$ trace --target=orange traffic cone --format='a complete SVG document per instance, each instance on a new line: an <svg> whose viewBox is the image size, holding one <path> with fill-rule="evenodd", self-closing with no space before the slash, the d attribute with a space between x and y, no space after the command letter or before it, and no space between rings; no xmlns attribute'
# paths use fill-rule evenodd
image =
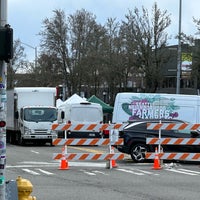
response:
<svg viewBox="0 0 200 200"><path fill-rule="evenodd" d="M157 150L157 148L156 146L155 153L154 164L152 168L152 169L157 170L162 169L161 165L160 167L160 162Z"/></svg>
<svg viewBox="0 0 200 200"><path fill-rule="evenodd" d="M119 166L117 165L115 160L111 160L112 169L113 168L115 168Z"/></svg>
<svg viewBox="0 0 200 200"><path fill-rule="evenodd" d="M59 169L61 170L65 170L69 169L69 165L67 160L65 156L65 148L63 148L62 155L62 159L61 160Z"/></svg>
<svg viewBox="0 0 200 200"><path fill-rule="evenodd" d="M60 169L61 170L65 170L69 169L68 161L67 160L62 158L61 161L59 170Z"/></svg>

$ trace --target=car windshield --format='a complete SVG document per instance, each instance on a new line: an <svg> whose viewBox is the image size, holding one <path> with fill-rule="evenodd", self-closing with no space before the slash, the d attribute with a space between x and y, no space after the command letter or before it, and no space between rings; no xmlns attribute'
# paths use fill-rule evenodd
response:
<svg viewBox="0 0 200 200"><path fill-rule="evenodd" d="M52 122L56 120L57 118L57 110L54 108L25 108L24 111L24 120L29 121L37 121L35 122L42 121L50 121Z"/></svg>

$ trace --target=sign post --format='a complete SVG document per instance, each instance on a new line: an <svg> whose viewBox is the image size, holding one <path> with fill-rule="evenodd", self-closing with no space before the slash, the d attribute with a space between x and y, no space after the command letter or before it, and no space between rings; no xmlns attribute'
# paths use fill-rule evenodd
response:
<svg viewBox="0 0 200 200"><path fill-rule="evenodd" d="M5 200L5 176L6 156L6 122L5 124L6 118L6 73L6 64L4 60L0 60L0 200ZM7 24L7 0L0 0L0 26L3 27Z"/></svg>

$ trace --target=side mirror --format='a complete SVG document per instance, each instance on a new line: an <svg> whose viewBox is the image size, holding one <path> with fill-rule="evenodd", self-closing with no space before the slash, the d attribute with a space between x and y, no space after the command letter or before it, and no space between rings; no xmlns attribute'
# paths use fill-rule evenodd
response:
<svg viewBox="0 0 200 200"><path fill-rule="evenodd" d="M61 111L61 119L63 120L65 118L65 114L64 111Z"/></svg>
<svg viewBox="0 0 200 200"><path fill-rule="evenodd" d="M14 116L16 120L17 119L19 118L19 113L20 112L16 111Z"/></svg>

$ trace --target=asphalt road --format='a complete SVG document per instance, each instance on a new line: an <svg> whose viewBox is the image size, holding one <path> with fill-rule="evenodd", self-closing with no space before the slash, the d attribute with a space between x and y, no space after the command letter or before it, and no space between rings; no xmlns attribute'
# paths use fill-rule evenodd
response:
<svg viewBox="0 0 200 200"><path fill-rule="evenodd" d="M60 161L54 161L52 158L53 153L60 153L62 148L61 146L52 147L47 145L45 146L18 146L7 144L7 151L6 180L15 180L19 176L29 180L33 185L33 191L31 195L36 197L39 200L61 200L65 199L70 200L105 200L103 199L128 200L190 200L199 199L200 195L199 191L200 185L200 168L198 164L171 163L163 164L163 168L160 170L152 170L153 163L148 163L138 164L134 163L127 157L122 161L117 162L118 168L106 169L106 162L99 161L93 162L86 161L80 162L77 161L69 162L69 170L60 170ZM88 151L97 152L104 152L108 149L97 147L83 147L82 149L79 147L68 147L68 152L84 152Z"/></svg>

